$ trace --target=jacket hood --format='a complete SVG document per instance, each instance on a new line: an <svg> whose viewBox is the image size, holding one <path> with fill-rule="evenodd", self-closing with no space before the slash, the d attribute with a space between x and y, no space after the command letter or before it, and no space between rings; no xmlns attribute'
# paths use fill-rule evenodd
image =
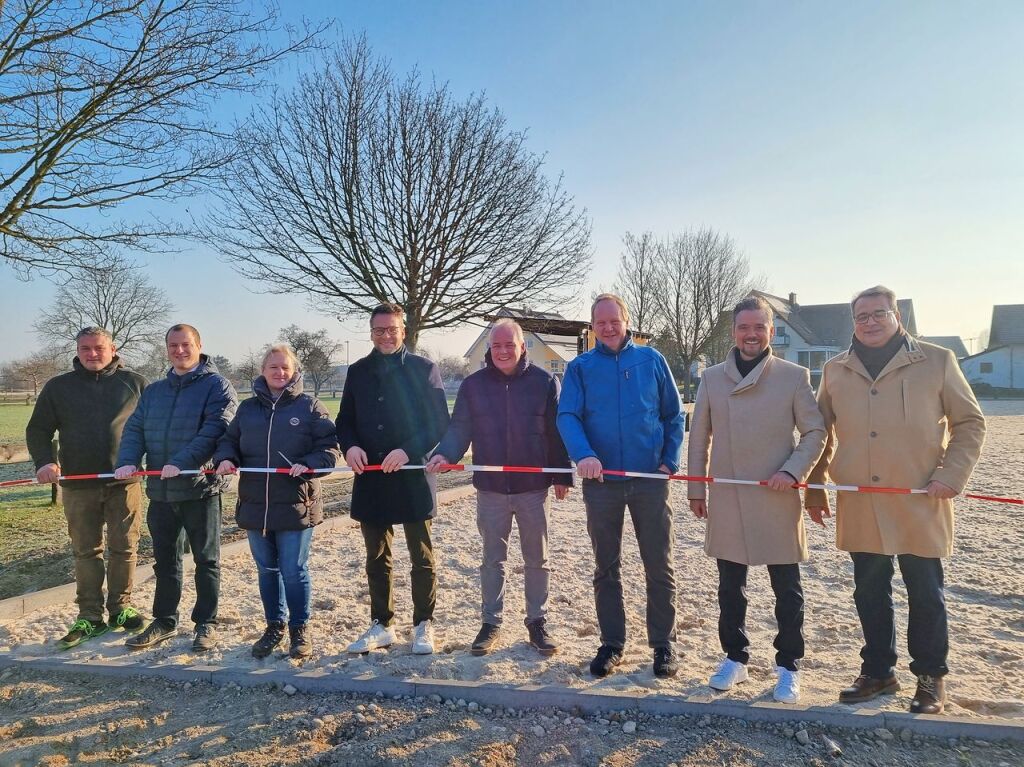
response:
<svg viewBox="0 0 1024 767"><path fill-rule="evenodd" d="M218 374L219 371L215 363L211 360L209 356L201 353L199 362L196 368L192 371L182 376L175 373L173 366L168 370L166 377L172 386L183 386L188 384L203 376L211 374Z"/></svg>
<svg viewBox="0 0 1024 767"><path fill-rule="evenodd" d="M277 402L283 403L294 400L303 393L303 376L301 372L296 372L282 392ZM252 381L252 391L259 399L269 405L273 404L274 398L269 386L264 376L261 375Z"/></svg>
<svg viewBox="0 0 1024 767"><path fill-rule="evenodd" d="M94 375L105 376L111 375L125 366L119 355L115 355L110 363L105 367L99 371L91 371L85 367L77 356L73 358L73 368L76 372L90 376Z"/></svg>
<svg viewBox="0 0 1024 767"><path fill-rule="evenodd" d="M507 375L497 367L493 360L489 347L485 353L485 360L486 368L491 374L503 377ZM511 377L518 377L524 374L531 363L530 362L527 355L524 351L517 364L516 368Z"/></svg>

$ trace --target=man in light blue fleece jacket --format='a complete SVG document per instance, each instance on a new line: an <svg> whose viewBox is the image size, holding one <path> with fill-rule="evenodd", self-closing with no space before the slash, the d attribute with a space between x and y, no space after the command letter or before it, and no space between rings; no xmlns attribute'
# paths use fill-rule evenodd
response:
<svg viewBox="0 0 1024 767"><path fill-rule="evenodd" d="M646 623L649 646L654 649L654 674L659 677L675 676L679 666L672 643L675 639L675 580L672 559L673 537L672 513L668 503L668 481L658 479L603 476L605 469L671 474L678 470L683 438L683 417L676 385L665 359L656 349L635 345L628 330L629 312L621 297L601 293L592 304L591 317L597 341L594 349L569 362L564 379L557 424L568 452L581 478L589 532L595 557L594 592L602 643L589 669L594 676L605 677L621 662L627 634L621 579L621 548L625 509L629 508L645 570L647 601Z"/></svg>

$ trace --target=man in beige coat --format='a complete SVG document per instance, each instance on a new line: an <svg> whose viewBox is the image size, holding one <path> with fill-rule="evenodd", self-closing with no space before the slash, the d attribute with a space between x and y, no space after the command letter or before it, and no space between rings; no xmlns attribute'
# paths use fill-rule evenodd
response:
<svg viewBox="0 0 1024 767"><path fill-rule="evenodd" d="M724 691L748 679L749 641L745 630L747 573L749 565L766 565L774 593L778 633L775 640L777 677L774 699L793 704L799 699L799 663L804 653L802 588L798 563L808 559L799 492L793 485L804 480L821 454L825 441L825 427L810 386L808 369L774 357L769 346L774 333L772 309L763 299L755 297L742 300L733 311L734 347L724 362L707 369L702 378L692 419L688 456L688 474L707 475L718 477L767 481L768 488L714 483L708 502L704 483L690 482L688 488L691 509L698 518L707 518L705 552L718 561L719 638L726 655L708 685Z"/></svg>
<svg viewBox="0 0 1024 767"><path fill-rule="evenodd" d="M986 424L977 402L951 351L913 338L903 329L894 293L881 285L863 291L853 298L854 336L850 349L826 363L817 398L829 432L828 444L809 481L822 484L828 475L837 484L922 489L926 494L838 493L837 547L850 552L854 563L855 600L864 635L861 672L851 686L841 691L840 702L855 703L900 690L894 667L897 659L892 591L893 559L896 555L907 588L909 611L907 638L911 671L919 678L910 710L915 713L942 713L945 697L943 677L948 673L948 625L944 599L942 558L951 555L953 536L953 498L964 490L982 448ZM809 490L804 498L810 516L821 525L830 512L825 491Z"/></svg>

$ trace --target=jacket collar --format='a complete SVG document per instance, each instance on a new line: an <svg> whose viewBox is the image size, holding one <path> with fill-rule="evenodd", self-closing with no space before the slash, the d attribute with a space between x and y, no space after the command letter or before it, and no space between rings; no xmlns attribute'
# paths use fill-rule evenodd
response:
<svg viewBox="0 0 1024 767"><path fill-rule="evenodd" d="M73 360L73 368L76 372L89 377L107 377L113 374L118 370L124 367L123 361L118 355L114 355L111 362L104 368L99 371L93 371L86 369L77 356Z"/></svg>
<svg viewBox="0 0 1024 767"><path fill-rule="evenodd" d="M600 353L610 356L615 356L634 346L635 346L631 332L627 330L625 341L618 351L614 351L609 347L599 340L596 340L595 345L595 349Z"/></svg>
<svg viewBox="0 0 1024 767"><path fill-rule="evenodd" d="M490 374L502 378L517 378L522 376L530 364L527 354L524 352L518 361L516 369L511 376L507 376L494 364L490 349L488 348L485 353L485 360L486 368Z"/></svg>
<svg viewBox="0 0 1024 767"><path fill-rule="evenodd" d="M369 358L376 369L389 369L392 364L404 366L408 353L408 347L404 344L390 355L385 355L381 353L374 347L369 354Z"/></svg>
<svg viewBox="0 0 1024 767"><path fill-rule="evenodd" d="M284 389L277 401L282 404L295 400L303 393L303 377L301 373L296 373L288 384ZM253 380L252 385L253 394L263 402L268 405L273 405L274 399L269 386L264 376L262 375Z"/></svg>
<svg viewBox="0 0 1024 767"><path fill-rule="evenodd" d="M745 377L741 376L735 361L735 346L728 354L724 363L724 371L727 377L736 384L732 392L734 394L744 391L757 385L764 373L772 363L773 353L769 346L767 356Z"/></svg>
<svg viewBox="0 0 1024 767"><path fill-rule="evenodd" d="M881 380L886 375L901 368L926 360L927 356L915 338L907 333L905 337L905 343L890 360L880 372L876 379L872 379L870 375L856 354L852 346L847 351L844 356L836 358L836 364L841 365L860 375L869 381Z"/></svg>
<svg viewBox="0 0 1024 767"><path fill-rule="evenodd" d="M200 354L200 361L196 368L188 373L180 376L175 372L173 367L169 370L166 376L171 385L176 387L189 385L197 379L201 377L212 373L215 374L219 371L207 354Z"/></svg>

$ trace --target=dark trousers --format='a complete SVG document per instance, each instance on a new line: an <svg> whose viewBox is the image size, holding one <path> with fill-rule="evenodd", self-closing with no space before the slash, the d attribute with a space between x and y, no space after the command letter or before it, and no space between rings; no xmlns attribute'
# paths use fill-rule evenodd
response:
<svg viewBox="0 0 1024 767"><path fill-rule="evenodd" d="M772 588L775 595L775 613L778 630L774 643L776 650L775 665L797 672L805 650L802 630L804 614L804 603L799 564L767 565ZM748 602L746 589L748 565L718 559L719 580L718 597L720 612L718 628L720 642L729 659L745 664L749 661L749 640L745 628L745 622Z"/></svg>
<svg viewBox="0 0 1024 767"><path fill-rule="evenodd" d="M673 530L672 514L668 502L668 483L662 480L637 478L619 481L584 480L582 489L586 508L587 524L595 559L594 585L595 599L602 644L621 649L626 645L626 626L621 577L621 555L625 510L629 510L636 535L646 580L646 624L649 647L667 647L675 638L676 609L675 605L676 589L672 560Z"/></svg>
<svg viewBox="0 0 1024 767"><path fill-rule="evenodd" d="M360 525L366 548L366 567L371 603L371 620L375 620L384 626L390 626L394 619L393 572L392 563L393 526L377 527L362 521ZM413 621L414 625L433 618L436 601L436 578L431 537L431 520L402 524L411 561L411 583L413 602Z"/></svg>
<svg viewBox="0 0 1024 767"><path fill-rule="evenodd" d="M147 519L153 545L156 584L152 616L170 626L177 625L182 586L183 533L190 546L196 567L194 576L196 592L196 601L191 618L197 624L217 622L219 586L219 564L221 525L221 496L217 495L206 498L177 502L150 501Z"/></svg>
<svg viewBox="0 0 1024 767"><path fill-rule="evenodd" d="M911 660L910 669L915 675L943 676L948 673L948 623L943 591L944 581L941 559L927 558L901 553L898 557L901 572L907 588L909 610L907 640ZM892 556L869 553L853 552L855 588L854 597L864 636L865 643L861 651L862 662L861 673L876 678L886 678L894 674L897 657L892 585L894 564Z"/></svg>

